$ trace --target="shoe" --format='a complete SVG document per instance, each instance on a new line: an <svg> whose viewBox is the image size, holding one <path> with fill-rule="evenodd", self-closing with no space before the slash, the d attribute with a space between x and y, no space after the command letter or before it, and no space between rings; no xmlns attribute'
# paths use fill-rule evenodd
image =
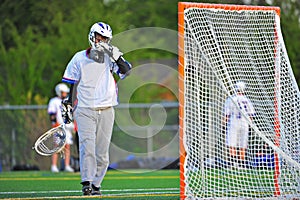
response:
<svg viewBox="0 0 300 200"><path fill-rule="evenodd" d="M87 181L85 182L80 183L83 185L82 188L83 195L91 195L92 191L92 189L90 185L90 182Z"/></svg>
<svg viewBox="0 0 300 200"><path fill-rule="evenodd" d="M91 194L94 195L101 195L100 187L97 187L92 184L92 190Z"/></svg>
<svg viewBox="0 0 300 200"><path fill-rule="evenodd" d="M64 171L67 172L74 172L74 169L68 165L68 166L65 167Z"/></svg>
<svg viewBox="0 0 300 200"><path fill-rule="evenodd" d="M56 165L52 165L51 168L51 172L56 173L60 172L59 171L59 170Z"/></svg>

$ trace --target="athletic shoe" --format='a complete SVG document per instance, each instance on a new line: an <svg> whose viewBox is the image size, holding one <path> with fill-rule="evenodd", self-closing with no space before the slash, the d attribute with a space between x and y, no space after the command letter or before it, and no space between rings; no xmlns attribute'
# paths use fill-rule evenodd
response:
<svg viewBox="0 0 300 200"><path fill-rule="evenodd" d="M85 182L80 183L83 185L82 188L83 195L91 195L92 191L92 189L90 185L90 182L87 181Z"/></svg>
<svg viewBox="0 0 300 200"><path fill-rule="evenodd" d="M65 167L64 171L67 172L74 172L74 169L68 165L68 166Z"/></svg>
<svg viewBox="0 0 300 200"><path fill-rule="evenodd" d="M56 165L52 165L51 168L51 172L56 173L60 172L59 171L59 170Z"/></svg>
<svg viewBox="0 0 300 200"><path fill-rule="evenodd" d="M100 187L97 187L92 184L92 190L91 194L94 195L101 195Z"/></svg>

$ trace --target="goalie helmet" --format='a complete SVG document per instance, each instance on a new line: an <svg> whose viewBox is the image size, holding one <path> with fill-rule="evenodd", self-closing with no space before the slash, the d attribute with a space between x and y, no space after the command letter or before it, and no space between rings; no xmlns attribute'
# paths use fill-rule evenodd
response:
<svg viewBox="0 0 300 200"><path fill-rule="evenodd" d="M60 83L56 85L55 90L56 94L58 97L62 97L61 94L63 92L69 93L70 90L67 85L63 83Z"/></svg>
<svg viewBox="0 0 300 200"><path fill-rule="evenodd" d="M95 43L96 39L95 33L97 33L104 37L108 38L108 44L112 38L112 30L110 26L109 25L102 22L98 22L93 25L92 26L89 33L88 38L90 45L94 48L98 48L98 45Z"/></svg>
<svg viewBox="0 0 300 200"><path fill-rule="evenodd" d="M235 85L236 90L237 92L241 92L244 93L246 86L246 84L242 81L238 81Z"/></svg>

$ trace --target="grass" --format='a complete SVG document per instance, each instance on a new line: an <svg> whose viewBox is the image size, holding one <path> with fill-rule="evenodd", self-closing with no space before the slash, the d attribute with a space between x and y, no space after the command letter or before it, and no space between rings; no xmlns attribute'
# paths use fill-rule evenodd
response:
<svg viewBox="0 0 300 200"><path fill-rule="evenodd" d="M12 199L16 198L21 199L84 199L81 192L80 177L80 173L67 173L63 172L56 174L46 171L25 171L23 172L4 172L0 173L0 198L3 199L7 198ZM102 191L103 195L100 199L155 199L173 199L171 200L179 199L179 170L162 170L149 172L145 171L140 171L134 170L125 172L111 170L113 171L108 171L102 184ZM100 198L98 197L91 196L87 198Z"/></svg>
<svg viewBox="0 0 300 200"><path fill-rule="evenodd" d="M189 188L193 191L195 196L208 197L214 196L215 197L244 197L244 196L256 198L261 198L273 196L274 192L274 170L242 169L207 169L203 171L190 172L190 181Z"/></svg>

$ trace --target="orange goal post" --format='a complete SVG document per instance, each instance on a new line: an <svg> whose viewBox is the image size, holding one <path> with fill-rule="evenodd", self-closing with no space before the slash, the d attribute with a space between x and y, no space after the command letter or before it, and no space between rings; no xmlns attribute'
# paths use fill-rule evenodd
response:
<svg viewBox="0 0 300 200"><path fill-rule="evenodd" d="M179 91L179 124L180 146L180 199L247 199L300 198L300 96L299 89L290 64L280 27L280 8L272 6L257 6L214 4L178 2L178 51Z"/></svg>

